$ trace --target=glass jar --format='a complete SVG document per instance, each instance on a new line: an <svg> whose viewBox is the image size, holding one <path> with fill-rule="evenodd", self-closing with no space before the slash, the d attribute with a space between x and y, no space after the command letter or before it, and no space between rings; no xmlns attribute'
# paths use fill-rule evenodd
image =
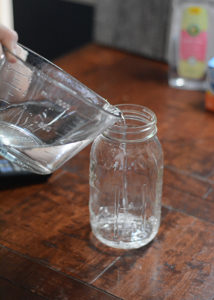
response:
<svg viewBox="0 0 214 300"><path fill-rule="evenodd" d="M126 104L117 106L123 114L124 119L117 123L94 140L91 150L90 159L90 199L89 204L91 228L96 238L106 245L116 248L125 249L131 249L138 248L147 244L155 237L158 231L160 223L163 168L163 155L161 146L157 136L156 117L154 113L149 109L139 105Z"/></svg>

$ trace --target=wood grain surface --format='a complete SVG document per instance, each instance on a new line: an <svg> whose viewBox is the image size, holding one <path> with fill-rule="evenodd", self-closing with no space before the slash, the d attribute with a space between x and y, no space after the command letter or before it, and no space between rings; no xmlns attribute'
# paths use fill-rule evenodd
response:
<svg viewBox="0 0 214 300"><path fill-rule="evenodd" d="M84 299L101 299L187 300L214 300L214 140L214 114L205 110L203 92L178 90L170 88L167 83L167 65L159 62L143 59L142 57L95 45L89 45L77 51L59 58L55 63L114 104L125 103L133 103L147 106L156 113L158 121L158 135L163 147L165 163L161 226L157 236L151 244L137 250L127 251L113 249L103 245L94 238L90 230L88 205L89 193L88 175L90 145L83 150L52 175L45 183L0 190L0 300L21 299Z"/></svg>

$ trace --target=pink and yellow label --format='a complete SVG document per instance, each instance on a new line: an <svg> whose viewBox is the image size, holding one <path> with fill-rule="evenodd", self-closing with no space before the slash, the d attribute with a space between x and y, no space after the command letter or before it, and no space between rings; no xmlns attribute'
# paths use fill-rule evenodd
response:
<svg viewBox="0 0 214 300"><path fill-rule="evenodd" d="M196 6L192 6L185 9L183 13L182 20L180 36L179 55L178 72L180 76L195 79L199 79L203 77L205 73L206 69L206 63L207 41L207 25L208 27L207 13L206 9L201 7Z"/></svg>

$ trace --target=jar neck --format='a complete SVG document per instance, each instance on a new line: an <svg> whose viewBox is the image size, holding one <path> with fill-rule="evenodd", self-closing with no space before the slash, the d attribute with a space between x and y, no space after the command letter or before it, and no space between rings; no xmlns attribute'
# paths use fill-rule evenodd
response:
<svg viewBox="0 0 214 300"><path fill-rule="evenodd" d="M132 104L122 104L116 106L122 112L122 116L121 120L116 123L111 127L106 130L103 134L105 137L113 140L119 142L127 143L134 142L140 142L145 141L153 137L157 132L157 127L156 125L157 121L156 116L153 111L143 106Z"/></svg>

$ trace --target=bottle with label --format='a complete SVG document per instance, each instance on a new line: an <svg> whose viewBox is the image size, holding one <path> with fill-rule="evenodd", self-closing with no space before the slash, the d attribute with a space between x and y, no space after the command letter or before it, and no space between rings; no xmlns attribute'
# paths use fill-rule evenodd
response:
<svg viewBox="0 0 214 300"><path fill-rule="evenodd" d="M174 0L172 8L170 32L169 36L168 51L169 75L169 85L173 87L196 90L206 90L206 83L207 61L213 56L214 46L214 36L211 29L214 28L214 1L202 0Z"/></svg>
<svg viewBox="0 0 214 300"><path fill-rule="evenodd" d="M205 108L210 111L214 112L214 57L208 61L207 82L207 89L205 95Z"/></svg>

